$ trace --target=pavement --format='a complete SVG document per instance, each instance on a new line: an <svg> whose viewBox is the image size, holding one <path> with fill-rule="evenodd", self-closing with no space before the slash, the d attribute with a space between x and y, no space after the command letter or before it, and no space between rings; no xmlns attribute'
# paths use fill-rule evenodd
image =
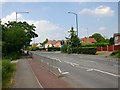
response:
<svg viewBox="0 0 120 90"><path fill-rule="evenodd" d="M19 59L18 64L17 62L17 67L14 80L15 82L14 81L15 85L14 84L13 88L42 88L41 84L39 82L34 74L34 73L31 68L27 61L27 59L23 58L25 59Z"/></svg>
<svg viewBox="0 0 120 90"><path fill-rule="evenodd" d="M59 78L47 70L48 69L43 68L39 61L35 60L33 60L30 58L22 58L24 59L19 59L18 63L17 64L17 68L14 80L15 82L15 84L13 88L42 88L42 89L43 90L43 88L69 88L73 88L73 87L61 78Z"/></svg>
<svg viewBox="0 0 120 90"><path fill-rule="evenodd" d="M74 88L66 82L61 78L59 78L52 73L47 70L46 68L42 67L41 63L39 61L35 60L31 60L29 59L28 61L32 68L39 81L40 81L42 86L45 88Z"/></svg>

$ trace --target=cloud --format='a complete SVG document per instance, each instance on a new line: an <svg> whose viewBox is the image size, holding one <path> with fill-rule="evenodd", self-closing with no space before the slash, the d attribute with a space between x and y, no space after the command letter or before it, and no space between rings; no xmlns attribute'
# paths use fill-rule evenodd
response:
<svg viewBox="0 0 120 90"><path fill-rule="evenodd" d="M16 12L15 12L11 13L11 14L6 16L6 17L1 19L2 21L2 23L7 23L9 21L15 21L16 19ZM17 19L20 20L24 20L23 16L21 14L17 14Z"/></svg>
<svg viewBox="0 0 120 90"><path fill-rule="evenodd" d="M21 15L23 14L18 14L18 20L23 21L25 21L29 23L30 25L33 24L36 26L36 31L35 31L38 35L40 37L35 38L35 42L43 42L46 38L51 39L57 39L55 40L60 39L61 39L65 37L66 35L66 34L63 29L64 28L62 28L57 24L55 24L47 20L36 20L38 21L30 20L25 20L23 16ZM0 19L2 20L2 24L5 23L7 23L9 21L15 21L16 19L16 13L14 12L12 13L11 14L6 16L7 17Z"/></svg>
<svg viewBox="0 0 120 90"><path fill-rule="evenodd" d="M30 24L33 24L33 22L36 27L36 32L39 36L40 37L36 38L36 41L39 42L44 41L46 38L51 39L58 39L62 36L58 33L58 30L60 30L60 26L51 22L47 20L42 20L38 21L26 21Z"/></svg>
<svg viewBox="0 0 120 90"><path fill-rule="evenodd" d="M115 12L113 12L115 11L111 9L111 8L107 6L101 5L101 6L94 8L96 9L91 9L85 8L80 11L80 14L84 15L88 15L101 16L113 16Z"/></svg>
<svg viewBox="0 0 120 90"><path fill-rule="evenodd" d="M108 29L105 27L99 27L98 30L101 31L106 31Z"/></svg>

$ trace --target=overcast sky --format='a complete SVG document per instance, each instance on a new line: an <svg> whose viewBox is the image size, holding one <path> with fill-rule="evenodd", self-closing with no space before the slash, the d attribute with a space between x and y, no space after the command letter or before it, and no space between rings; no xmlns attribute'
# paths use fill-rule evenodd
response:
<svg viewBox="0 0 120 90"><path fill-rule="evenodd" d="M72 25L75 29L76 28L75 19L75 15L67 13L69 11L74 12L78 14L79 30L79 37L84 37L89 36L95 33L99 33L103 35L104 37L108 38L112 37L114 33L118 32L118 0L108 0L111 1L115 1L113 2L103 2L100 0L101 2L89 2L92 0L75 0L78 1L82 1L80 2L74 2L71 0L68 1L70 2L38 2L38 0L33 0L37 2L17 2L18 0L15 2L7 2L7 0L3 0L6 2L2 3L2 13L1 17L2 19L2 23L4 23L8 21L14 21L15 19L15 12L20 12L29 11L29 13L28 14L24 13L18 13L18 21L25 21L29 23L30 24L34 24L36 27L36 33L40 36L34 40L36 41L34 42L41 42L45 40L47 38L51 40L53 39L58 40L65 39L66 36L68 36L68 31ZM29 0L23 0L26 1L31 1ZM82 2L85 1L87 2ZM46 0L42 0L44 1Z"/></svg>

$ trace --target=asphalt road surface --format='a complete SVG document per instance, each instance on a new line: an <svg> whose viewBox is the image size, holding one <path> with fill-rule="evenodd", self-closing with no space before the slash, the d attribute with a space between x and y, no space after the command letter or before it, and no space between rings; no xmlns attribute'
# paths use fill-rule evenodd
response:
<svg viewBox="0 0 120 90"><path fill-rule="evenodd" d="M98 56L90 55L74 54L65 54L53 52L41 52L37 51L33 53L37 53L35 54L46 57L53 58L58 60L60 61L55 64L63 71L66 71L70 73L66 76L68 77L61 78L63 79L72 85L77 88L118 88L118 79L120 76L118 73L118 67L119 67L118 63L118 59L111 58L107 58Z"/></svg>

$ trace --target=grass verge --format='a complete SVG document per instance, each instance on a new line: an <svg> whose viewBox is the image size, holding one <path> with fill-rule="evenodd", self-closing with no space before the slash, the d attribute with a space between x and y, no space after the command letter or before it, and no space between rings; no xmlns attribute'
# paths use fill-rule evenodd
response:
<svg viewBox="0 0 120 90"><path fill-rule="evenodd" d="M11 88L13 84L13 79L14 73L16 69L16 64L15 63L11 63L11 61L9 60L4 60L6 59L2 60L2 88Z"/></svg>

